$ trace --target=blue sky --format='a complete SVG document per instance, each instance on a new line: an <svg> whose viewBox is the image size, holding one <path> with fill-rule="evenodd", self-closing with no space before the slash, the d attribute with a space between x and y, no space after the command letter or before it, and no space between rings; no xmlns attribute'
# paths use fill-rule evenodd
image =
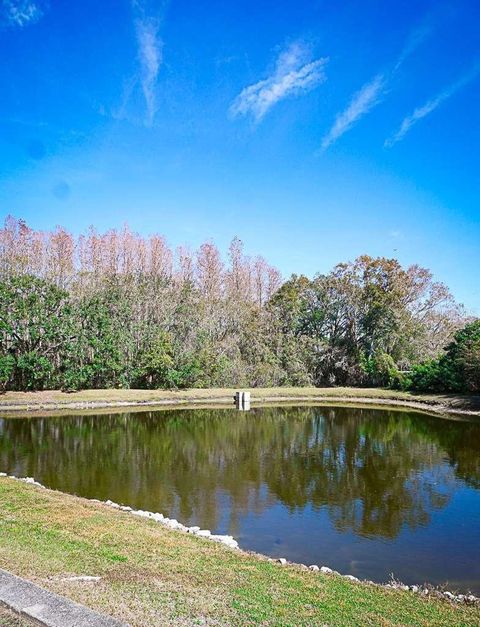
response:
<svg viewBox="0 0 480 627"><path fill-rule="evenodd" d="M311 274L328 271L335 263L363 254L395 256L404 264L418 263L430 268L474 314L480 315L480 4L478 0L432 1L377 0L268 2L246 0L222 2L132 0L65 2L58 0L0 0L0 218L10 214L23 218L34 228L52 228L59 223L77 234L93 223L100 231L127 223L140 233L162 232L173 247L183 243L193 247L211 238L225 251L234 234L244 239L247 253L261 253L287 276L292 272Z"/></svg>

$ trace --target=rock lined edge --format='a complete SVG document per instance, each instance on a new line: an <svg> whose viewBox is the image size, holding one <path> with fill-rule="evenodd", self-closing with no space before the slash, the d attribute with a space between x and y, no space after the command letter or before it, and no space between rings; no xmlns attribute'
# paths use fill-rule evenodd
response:
<svg viewBox="0 0 480 627"><path fill-rule="evenodd" d="M290 566L321 573L325 575L333 575L345 578L355 583L374 586L386 589L394 589L413 592L425 597L433 597L455 603L470 605L480 605L480 598L472 594L456 594L429 584L417 585L406 585L392 578L391 582L383 584L374 582L370 580L362 580L350 574L344 575L326 566L320 566L313 564L309 566L289 561L285 558L272 558L262 554L261 557L285 567ZM212 534L210 530L202 529L198 526L189 527L180 523L175 519L171 519L159 513L142 510L136 510L128 506L118 504L110 500L103 501L96 499L83 499L92 503L102 504L117 510L157 522L173 530L182 531L212 541L223 544L232 549L241 550L237 541L229 535ZM33 485L43 489L49 489L31 477L17 477L0 471L0 478L3 477Z"/></svg>
<svg viewBox="0 0 480 627"><path fill-rule="evenodd" d="M225 545L233 549L239 549L238 543L232 536L228 535L212 534L211 531L195 526L189 527L182 524L175 519L171 519L159 513L141 510L135 510L128 506L118 504L110 500L102 501L95 499L84 499L90 502L106 505L112 508L140 517L152 520L165 526L171 529L178 530L211 540ZM48 489L31 477L17 477L13 475L7 475L7 473L0 472L0 477L4 477L36 486L43 489Z"/></svg>

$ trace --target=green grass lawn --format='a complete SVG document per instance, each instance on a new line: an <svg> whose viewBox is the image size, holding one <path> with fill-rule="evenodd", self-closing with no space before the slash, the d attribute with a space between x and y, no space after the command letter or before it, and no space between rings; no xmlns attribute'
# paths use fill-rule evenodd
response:
<svg viewBox="0 0 480 627"><path fill-rule="evenodd" d="M325 625L334 626L349 625L480 626L480 608L450 605L447 601L424 598L412 593L355 583L338 576L311 572L297 567L285 566L180 532L170 530L157 523L75 497L25 484L6 478L0 478L0 567L32 580L42 586L137 626L164 625L255 625L276 626ZM98 582L67 581L71 575L93 575L102 577Z"/></svg>
<svg viewBox="0 0 480 627"><path fill-rule="evenodd" d="M28 621L5 608L0 605L0 627L28 627L33 625L33 623Z"/></svg>

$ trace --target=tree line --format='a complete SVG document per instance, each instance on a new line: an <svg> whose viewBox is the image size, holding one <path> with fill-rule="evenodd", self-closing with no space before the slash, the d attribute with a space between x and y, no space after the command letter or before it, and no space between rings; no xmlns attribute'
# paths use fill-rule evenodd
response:
<svg viewBox="0 0 480 627"><path fill-rule="evenodd" d="M397 260L362 256L352 262L338 264L331 272L310 278L294 275L286 281L263 257L248 258L238 237L231 242L226 263L213 242L206 242L195 251L182 247L172 252L161 235L143 237L125 228L100 234L93 228L77 238L62 228L47 232L33 230L23 221L8 216L0 233L0 388L5 390L76 389L116 387L156 388L309 385L375 385L424 390L470 392L480 391L480 321L470 320L444 284L435 281L430 271L415 265L403 269Z"/></svg>

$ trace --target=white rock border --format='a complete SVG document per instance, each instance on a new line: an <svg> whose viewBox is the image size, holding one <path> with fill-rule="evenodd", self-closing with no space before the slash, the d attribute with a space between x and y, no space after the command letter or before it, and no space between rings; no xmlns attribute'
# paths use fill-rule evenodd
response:
<svg viewBox="0 0 480 627"><path fill-rule="evenodd" d="M278 564L284 567L293 566L328 575L333 575L342 577L356 583L390 589L409 591L425 597L434 597L452 602L470 605L480 605L480 598L472 594L455 594L449 591L440 589L428 584L420 585L406 585L393 579L390 583L383 584L374 582L370 580L361 580L349 574L344 575L326 566L319 566L315 564L308 565L289 562L285 557L273 558L263 555L267 560ZM110 500L103 501L96 499L84 499L93 503L103 504L115 509L140 517L155 521L173 530L183 531L208 540L223 544L233 549L241 550L238 543L231 535L212 534L210 530L202 529L197 526L188 527L182 524L175 519L171 519L159 513L142 510L135 510L128 506L121 505ZM31 477L17 477L0 471L0 476L34 485L43 489L48 489Z"/></svg>
<svg viewBox="0 0 480 627"><path fill-rule="evenodd" d="M233 549L239 549L238 543L232 536L228 535L212 534L210 530L202 529L197 526L188 527L182 524L175 519L171 519L159 513L141 510L135 510L128 506L118 504L110 500L102 501L95 499L85 499L91 502L104 504L115 509L129 513L133 515L149 519L175 530L179 530L188 533L216 542L221 543ZM45 490L47 487L41 484L31 477L17 477L0 471L0 476L34 485Z"/></svg>

